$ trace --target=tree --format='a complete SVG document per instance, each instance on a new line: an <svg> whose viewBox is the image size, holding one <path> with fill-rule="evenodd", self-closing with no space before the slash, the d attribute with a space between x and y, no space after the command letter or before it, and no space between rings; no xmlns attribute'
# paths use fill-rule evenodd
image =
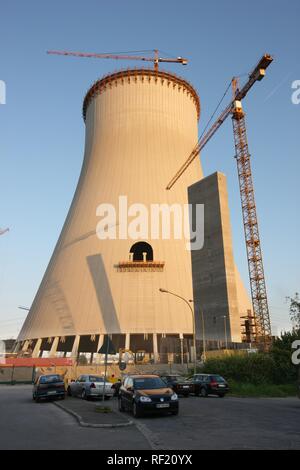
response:
<svg viewBox="0 0 300 470"><path fill-rule="evenodd" d="M292 322L295 329L300 329L300 298L299 293L296 292L294 296L295 297L288 297L287 300L289 300L290 304L289 310L290 312L290 317Z"/></svg>
<svg viewBox="0 0 300 470"><path fill-rule="evenodd" d="M270 355L273 359L275 366L273 373L274 381L276 383L291 383L297 380L297 368L292 363L291 358L293 350L292 345L294 341L300 339L300 329L294 327L292 331L283 332L279 337L274 340L270 351Z"/></svg>

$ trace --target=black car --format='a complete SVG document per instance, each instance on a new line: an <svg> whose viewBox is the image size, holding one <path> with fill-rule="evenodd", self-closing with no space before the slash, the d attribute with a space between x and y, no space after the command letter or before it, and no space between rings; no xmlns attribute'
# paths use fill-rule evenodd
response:
<svg viewBox="0 0 300 470"><path fill-rule="evenodd" d="M58 398L65 399L65 386L63 378L57 374L52 374L50 375L42 375L38 378L34 384L33 391L33 400L39 402L43 397L48 399L53 398Z"/></svg>
<svg viewBox="0 0 300 470"><path fill-rule="evenodd" d="M215 374L196 374L188 380L193 388L193 393L197 396L201 395L202 397L206 397L209 395L216 395L220 397L224 397L228 393L229 389L228 383L226 382L224 378L219 375Z"/></svg>
<svg viewBox="0 0 300 470"><path fill-rule="evenodd" d="M179 409L178 396L158 375L133 375L127 377L120 388L118 402L120 411L130 410L137 419L145 413L170 413L177 416Z"/></svg>
<svg viewBox="0 0 300 470"><path fill-rule="evenodd" d="M163 381L167 384L167 386L172 388L178 395L182 395L185 397L189 396L189 394L193 392L193 387L191 383L187 382L185 378L178 375L162 375L161 377Z"/></svg>

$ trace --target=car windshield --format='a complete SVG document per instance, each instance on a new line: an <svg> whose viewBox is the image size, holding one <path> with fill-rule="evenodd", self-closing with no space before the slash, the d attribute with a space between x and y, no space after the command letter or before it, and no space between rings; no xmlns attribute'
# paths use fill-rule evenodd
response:
<svg viewBox="0 0 300 470"><path fill-rule="evenodd" d="M216 382L220 383L224 383L225 381L225 379L219 375L215 375L211 377L213 378L212 379Z"/></svg>
<svg viewBox="0 0 300 470"><path fill-rule="evenodd" d="M134 379L134 388L137 389L156 389L165 388L166 384L161 378L157 377L149 377L145 378L146 377L142 378Z"/></svg>
<svg viewBox="0 0 300 470"><path fill-rule="evenodd" d="M40 384L45 384L61 382L64 380L58 375L50 375L48 376L44 376L40 377Z"/></svg>
<svg viewBox="0 0 300 470"><path fill-rule="evenodd" d="M89 376L89 381L92 382L104 382L104 381L103 377L99 376Z"/></svg>

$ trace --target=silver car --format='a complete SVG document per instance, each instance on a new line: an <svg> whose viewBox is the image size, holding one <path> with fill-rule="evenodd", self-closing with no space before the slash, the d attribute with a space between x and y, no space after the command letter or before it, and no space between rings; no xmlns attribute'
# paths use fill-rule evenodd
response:
<svg viewBox="0 0 300 470"><path fill-rule="evenodd" d="M87 400L93 398L102 398L103 394L104 384L104 379L102 376L90 375L81 375L76 381L72 381L68 386L67 390L68 396L79 397ZM107 381L106 380L104 395L105 399L108 399L113 396L114 390L112 387L113 384Z"/></svg>

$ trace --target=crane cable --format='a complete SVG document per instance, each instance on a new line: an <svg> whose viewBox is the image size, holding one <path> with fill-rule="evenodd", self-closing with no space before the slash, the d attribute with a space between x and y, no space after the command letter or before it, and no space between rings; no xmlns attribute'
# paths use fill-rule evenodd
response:
<svg viewBox="0 0 300 470"><path fill-rule="evenodd" d="M207 129L212 121L220 106L228 92L231 86L231 81L230 81L223 95L219 101L214 111L206 125L199 138L198 141L199 142L205 133Z"/></svg>

